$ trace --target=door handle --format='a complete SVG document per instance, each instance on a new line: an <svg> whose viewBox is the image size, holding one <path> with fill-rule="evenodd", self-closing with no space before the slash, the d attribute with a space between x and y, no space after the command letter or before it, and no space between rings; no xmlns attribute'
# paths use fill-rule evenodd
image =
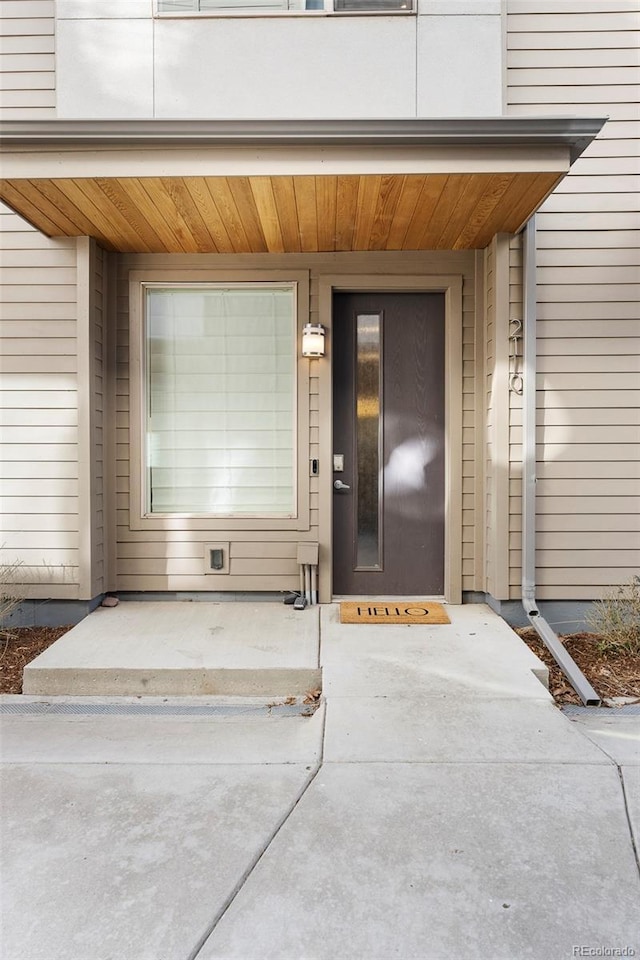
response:
<svg viewBox="0 0 640 960"><path fill-rule="evenodd" d="M349 490L350 486L339 479L336 479L333 485L335 490Z"/></svg>

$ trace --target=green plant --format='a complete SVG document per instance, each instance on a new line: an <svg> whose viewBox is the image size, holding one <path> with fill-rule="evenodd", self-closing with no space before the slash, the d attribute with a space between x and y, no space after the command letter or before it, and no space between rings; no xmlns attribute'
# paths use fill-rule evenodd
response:
<svg viewBox="0 0 640 960"><path fill-rule="evenodd" d="M594 602L586 618L591 630L599 636L598 645L601 652L614 652L640 654L640 576L635 575L627 583L609 589L600 600Z"/></svg>

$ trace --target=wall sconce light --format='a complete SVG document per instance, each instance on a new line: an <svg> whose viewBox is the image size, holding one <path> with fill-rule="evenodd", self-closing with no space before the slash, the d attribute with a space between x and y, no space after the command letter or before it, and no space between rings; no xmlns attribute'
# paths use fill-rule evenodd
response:
<svg viewBox="0 0 640 960"><path fill-rule="evenodd" d="M307 323L304 327L302 333L302 356L312 358L324 357L325 353L325 334L324 327L320 324Z"/></svg>

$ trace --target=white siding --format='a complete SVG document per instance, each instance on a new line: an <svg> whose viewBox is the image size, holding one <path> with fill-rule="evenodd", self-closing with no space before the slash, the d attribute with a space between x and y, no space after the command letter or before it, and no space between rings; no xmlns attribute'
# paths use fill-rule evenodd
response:
<svg viewBox="0 0 640 960"><path fill-rule="evenodd" d="M2 463L1 498L0 562L23 561L25 581L32 583L31 596L73 598L78 596L78 557L79 535L78 504L78 410L76 336L76 240L48 240L3 206L0 210L0 260L3 281L0 331L0 459Z"/></svg>
<svg viewBox="0 0 640 960"><path fill-rule="evenodd" d="M37 119L55 116L56 97L55 86L55 0L0 0L0 119Z"/></svg>
<svg viewBox="0 0 640 960"><path fill-rule="evenodd" d="M631 0L595 0L586 6L555 0L510 0L508 7L508 112L513 115L560 114L610 116L609 122L538 215L539 453L537 575L540 599L582 599L598 595L604 585L624 581L638 570L640 443L640 324L638 317L640 261L637 123L640 4ZM519 596L520 562L520 492L516 466L521 453L518 411L512 408L512 520L510 566L511 597Z"/></svg>

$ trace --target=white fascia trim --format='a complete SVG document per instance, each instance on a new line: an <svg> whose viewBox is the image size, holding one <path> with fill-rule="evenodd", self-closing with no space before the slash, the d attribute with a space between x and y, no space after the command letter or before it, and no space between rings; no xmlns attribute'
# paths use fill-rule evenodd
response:
<svg viewBox="0 0 640 960"><path fill-rule="evenodd" d="M557 145L435 146L384 146L377 148L330 146L319 148L304 146L251 148L244 146L180 146L172 144L166 148L153 145L124 148L95 147L91 149L76 149L66 146L58 150L30 146L12 150L6 148L2 156L2 174L5 179L36 178L216 176L226 177L251 176L358 175L538 173L545 172L565 174L571 165L568 145Z"/></svg>

